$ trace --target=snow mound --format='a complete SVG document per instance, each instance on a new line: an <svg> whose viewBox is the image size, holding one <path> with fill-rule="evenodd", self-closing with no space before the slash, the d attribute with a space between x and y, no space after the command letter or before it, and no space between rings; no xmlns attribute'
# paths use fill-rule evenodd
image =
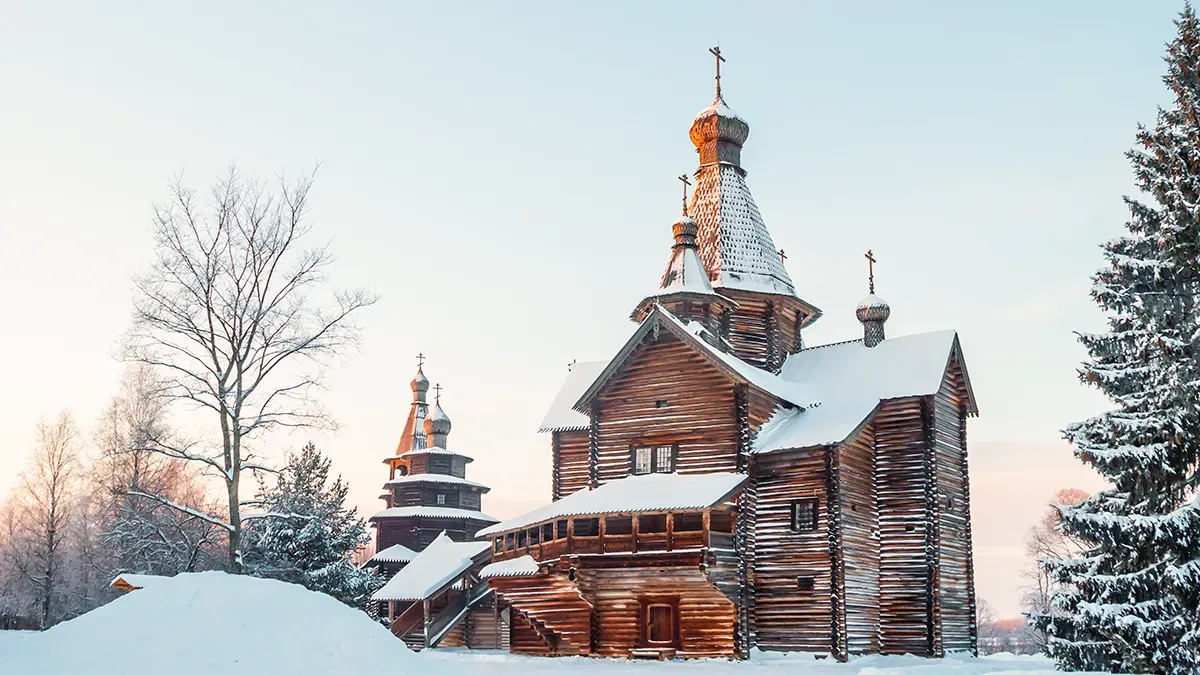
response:
<svg viewBox="0 0 1200 675"><path fill-rule="evenodd" d="M281 675L391 673L399 674L424 670L416 655L368 616L330 597L293 584L216 572L177 575L128 594L107 605L41 633L8 643L0 653L0 673L41 674L87 673L91 675L200 675L225 674Z"/></svg>

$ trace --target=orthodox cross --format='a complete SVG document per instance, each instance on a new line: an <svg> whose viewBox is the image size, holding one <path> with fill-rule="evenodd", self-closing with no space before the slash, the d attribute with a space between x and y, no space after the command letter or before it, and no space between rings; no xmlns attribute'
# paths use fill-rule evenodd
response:
<svg viewBox="0 0 1200 675"><path fill-rule="evenodd" d="M873 264L877 261L873 256L873 252L869 249L865 256L868 261L869 267L869 293L874 294Z"/></svg>
<svg viewBox="0 0 1200 675"><path fill-rule="evenodd" d="M780 256L781 262L785 262L787 258L788 257L783 249L778 250L778 255Z"/></svg>
<svg viewBox="0 0 1200 675"><path fill-rule="evenodd" d="M423 363L425 359L423 353L419 353L416 357L418 359L418 363L419 369L423 366Z"/></svg>
<svg viewBox="0 0 1200 675"><path fill-rule="evenodd" d="M435 395L435 403L440 404L440 393L443 388L439 383L434 385Z"/></svg>
<svg viewBox="0 0 1200 675"><path fill-rule="evenodd" d="M721 54L719 46L717 46L709 49L710 53L714 55L716 60L716 91L717 99L721 97L720 71L721 63L727 61Z"/></svg>
<svg viewBox="0 0 1200 675"><path fill-rule="evenodd" d="M682 202L683 206L683 215L687 216L687 206L688 188L691 184L687 174L682 174L677 178L683 183L683 198Z"/></svg>

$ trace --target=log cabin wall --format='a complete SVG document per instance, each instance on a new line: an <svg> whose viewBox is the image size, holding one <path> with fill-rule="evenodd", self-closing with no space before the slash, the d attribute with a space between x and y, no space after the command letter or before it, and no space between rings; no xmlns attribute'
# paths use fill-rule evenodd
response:
<svg viewBox="0 0 1200 675"><path fill-rule="evenodd" d="M755 552L753 573L756 639L760 649L829 652L831 647L832 590L829 537L826 449L813 448L799 451L781 451L754 455L750 471L756 490ZM797 532L792 530L791 510L795 500L818 499L816 528Z"/></svg>
<svg viewBox="0 0 1200 675"><path fill-rule="evenodd" d="M734 655L734 626L736 611L734 603L713 585L699 566L679 567L631 567L605 569L583 568L577 570L577 580L581 591L595 608L593 621L596 628L593 655L608 657L629 657L632 649L647 646L645 639L645 607L651 604L667 604L674 608L677 631L676 654L681 657L730 657Z"/></svg>
<svg viewBox="0 0 1200 675"><path fill-rule="evenodd" d="M593 606L582 595L579 587L566 571L553 570L537 576L527 577L501 577L489 579L489 584L499 598L510 606L511 650L515 653L562 655L585 655L591 653Z"/></svg>
<svg viewBox="0 0 1200 675"><path fill-rule="evenodd" d="M423 517L404 517L402 518L383 518L375 521L377 529L377 550L382 550L395 544L399 543L415 551L421 551L426 547L444 530L453 541L461 542L473 540L477 531L491 523L461 519L454 519Z"/></svg>
<svg viewBox="0 0 1200 675"><path fill-rule="evenodd" d="M552 434L553 463L552 500L557 500L588 486L589 476L589 434L587 429L581 430L557 431Z"/></svg>
<svg viewBox="0 0 1200 675"><path fill-rule="evenodd" d="M874 653L879 651L880 591L879 587L880 561L879 520L876 500L874 434L873 426L869 424L850 441L839 448L839 479L840 531L845 607L843 619L847 650L851 654Z"/></svg>
<svg viewBox="0 0 1200 675"><path fill-rule="evenodd" d="M964 437L965 431L965 411L967 404L961 369L955 361L947 371L940 389L934 399L934 423L937 493L940 502L939 519L940 549L939 590L942 646L947 650L975 651L974 603L971 538L969 514L969 494Z"/></svg>
<svg viewBox="0 0 1200 675"><path fill-rule="evenodd" d="M727 321L728 331L727 338L734 347L734 353L740 358L758 367L777 372L788 355L799 350L800 345L798 311L776 300L782 296L722 288L717 291L739 304Z"/></svg>
<svg viewBox="0 0 1200 675"><path fill-rule="evenodd" d="M618 375L609 382L596 400L592 420L595 431L596 478L602 482L623 478L631 473L631 448L648 445L676 444L675 469L681 473L699 473L736 470L739 444L732 379L667 331L661 331L656 342L648 337Z"/></svg>
<svg viewBox="0 0 1200 675"><path fill-rule="evenodd" d="M926 514L927 454L922 398L906 398L883 401L873 420L876 463L876 491L879 517L880 547L879 592L880 596L880 649L883 653L928 655L932 652L929 633L930 593L930 577L927 558L927 538L930 534Z"/></svg>

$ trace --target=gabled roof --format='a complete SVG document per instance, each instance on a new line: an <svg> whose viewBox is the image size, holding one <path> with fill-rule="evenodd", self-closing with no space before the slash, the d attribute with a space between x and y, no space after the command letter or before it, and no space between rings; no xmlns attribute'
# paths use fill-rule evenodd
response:
<svg viewBox="0 0 1200 675"><path fill-rule="evenodd" d="M418 553L400 544L395 544L374 554L365 564L378 563L406 563L412 561Z"/></svg>
<svg viewBox="0 0 1200 675"><path fill-rule="evenodd" d="M477 562L482 562L490 552L490 544L486 542L454 542L443 532L379 590L372 595L372 601L414 601L427 599L450 586L456 578Z"/></svg>
<svg viewBox="0 0 1200 675"><path fill-rule="evenodd" d="M502 577L514 577L535 576L539 571L539 566L536 560L529 555L524 555L519 557L489 564L481 570L479 576L484 579Z"/></svg>
<svg viewBox="0 0 1200 675"><path fill-rule="evenodd" d="M956 361L962 370L970 414L977 414L978 410L956 332L951 329L886 339L870 349L859 340L807 349L788 357L779 376L806 389L814 396L811 403L802 409L780 408L759 431L754 444L755 452L841 443L853 435L883 400L935 394L940 389L944 376L952 361Z"/></svg>
<svg viewBox="0 0 1200 675"><path fill-rule="evenodd" d="M128 591L141 589L170 577L158 575L135 573L122 573L114 578L109 585L111 588Z"/></svg>
<svg viewBox="0 0 1200 675"><path fill-rule="evenodd" d="M539 427L539 432L578 430L588 429L590 425L589 419L586 415L574 410L574 405L583 393L605 367L606 362L602 361L577 362L572 365L568 374Z"/></svg>
<svg viewBox="0 0 1200 675"><path fill-rule="evenodd" d="M632 357L639 345L655 330L665 330L692 347L712 364L725 372L737 382L752 385L777 397L798 405L805 405L810 399L801 388L795 386L769 371L762 370L712 345L720 340L698 322L681 320L659 304L650 313L625 344L584 391L574 405L575 410L582 413L608 382L618 375L627 360Z"/></svg>
<svg viewBox="0 0 1200 675"><path fill-rule="evenodd" d="M479 531L477 536L486 536L520 529L539 523L570 516L706 509L720 505L741 487L747 476L740 473L715 473L695 474L658 473L632 476L608 482L593 489L586 488L525 514Z"/></svg>

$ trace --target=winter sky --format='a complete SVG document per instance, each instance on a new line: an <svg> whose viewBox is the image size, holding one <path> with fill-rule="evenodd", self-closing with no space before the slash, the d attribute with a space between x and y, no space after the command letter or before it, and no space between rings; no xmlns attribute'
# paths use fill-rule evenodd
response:
<svg viewBox="0 0 1200 675"><path fill-rule="evenodd" d="M0 489L9 487L33 441L35 420L66 408L90 428L121 373L114 346L128 323L132 275L150 259L149 211L176 173L201 190L230 162L263 175L321 167L312 197L317 238L332 241L335 283L370 288L383 297L363 318L363 349L332 368L326 402L342 429L314 436L349 480L361 512L372 513L406 414L416 353L425 352L429 377L443 384L453 446L475 457L469 476L494 486L483 505L493 516L511 516L549 499L549 440L535 431L571 360L608 359L634 328L625 317L662 274L679 205L678 176L697 164L687 125L712 98L711 45L723 47L725 100L752 125L743 158L751 188L801 296L826 312L805 336L809 345L858 337L854 306L866 291L865 250L875 250L878 292L891 303L890 336L951 327L959 330L982 415L969 425L978 592L1008 615L1017 611L1022 535L1058 487L1098 487L1059 439L1059 428L1104 408L1104 400L1077 384L1074 332L1104 325L1087 295L1090 274L1101 262L1096 244L1121 232L1131 177L1122 154L1164 98L1161 55L1181 2L843 3L326 3L59 3L0 0L0 351L7 359L0 395ZM274 438L277 449L297 448L308 435Z"/></svg>

